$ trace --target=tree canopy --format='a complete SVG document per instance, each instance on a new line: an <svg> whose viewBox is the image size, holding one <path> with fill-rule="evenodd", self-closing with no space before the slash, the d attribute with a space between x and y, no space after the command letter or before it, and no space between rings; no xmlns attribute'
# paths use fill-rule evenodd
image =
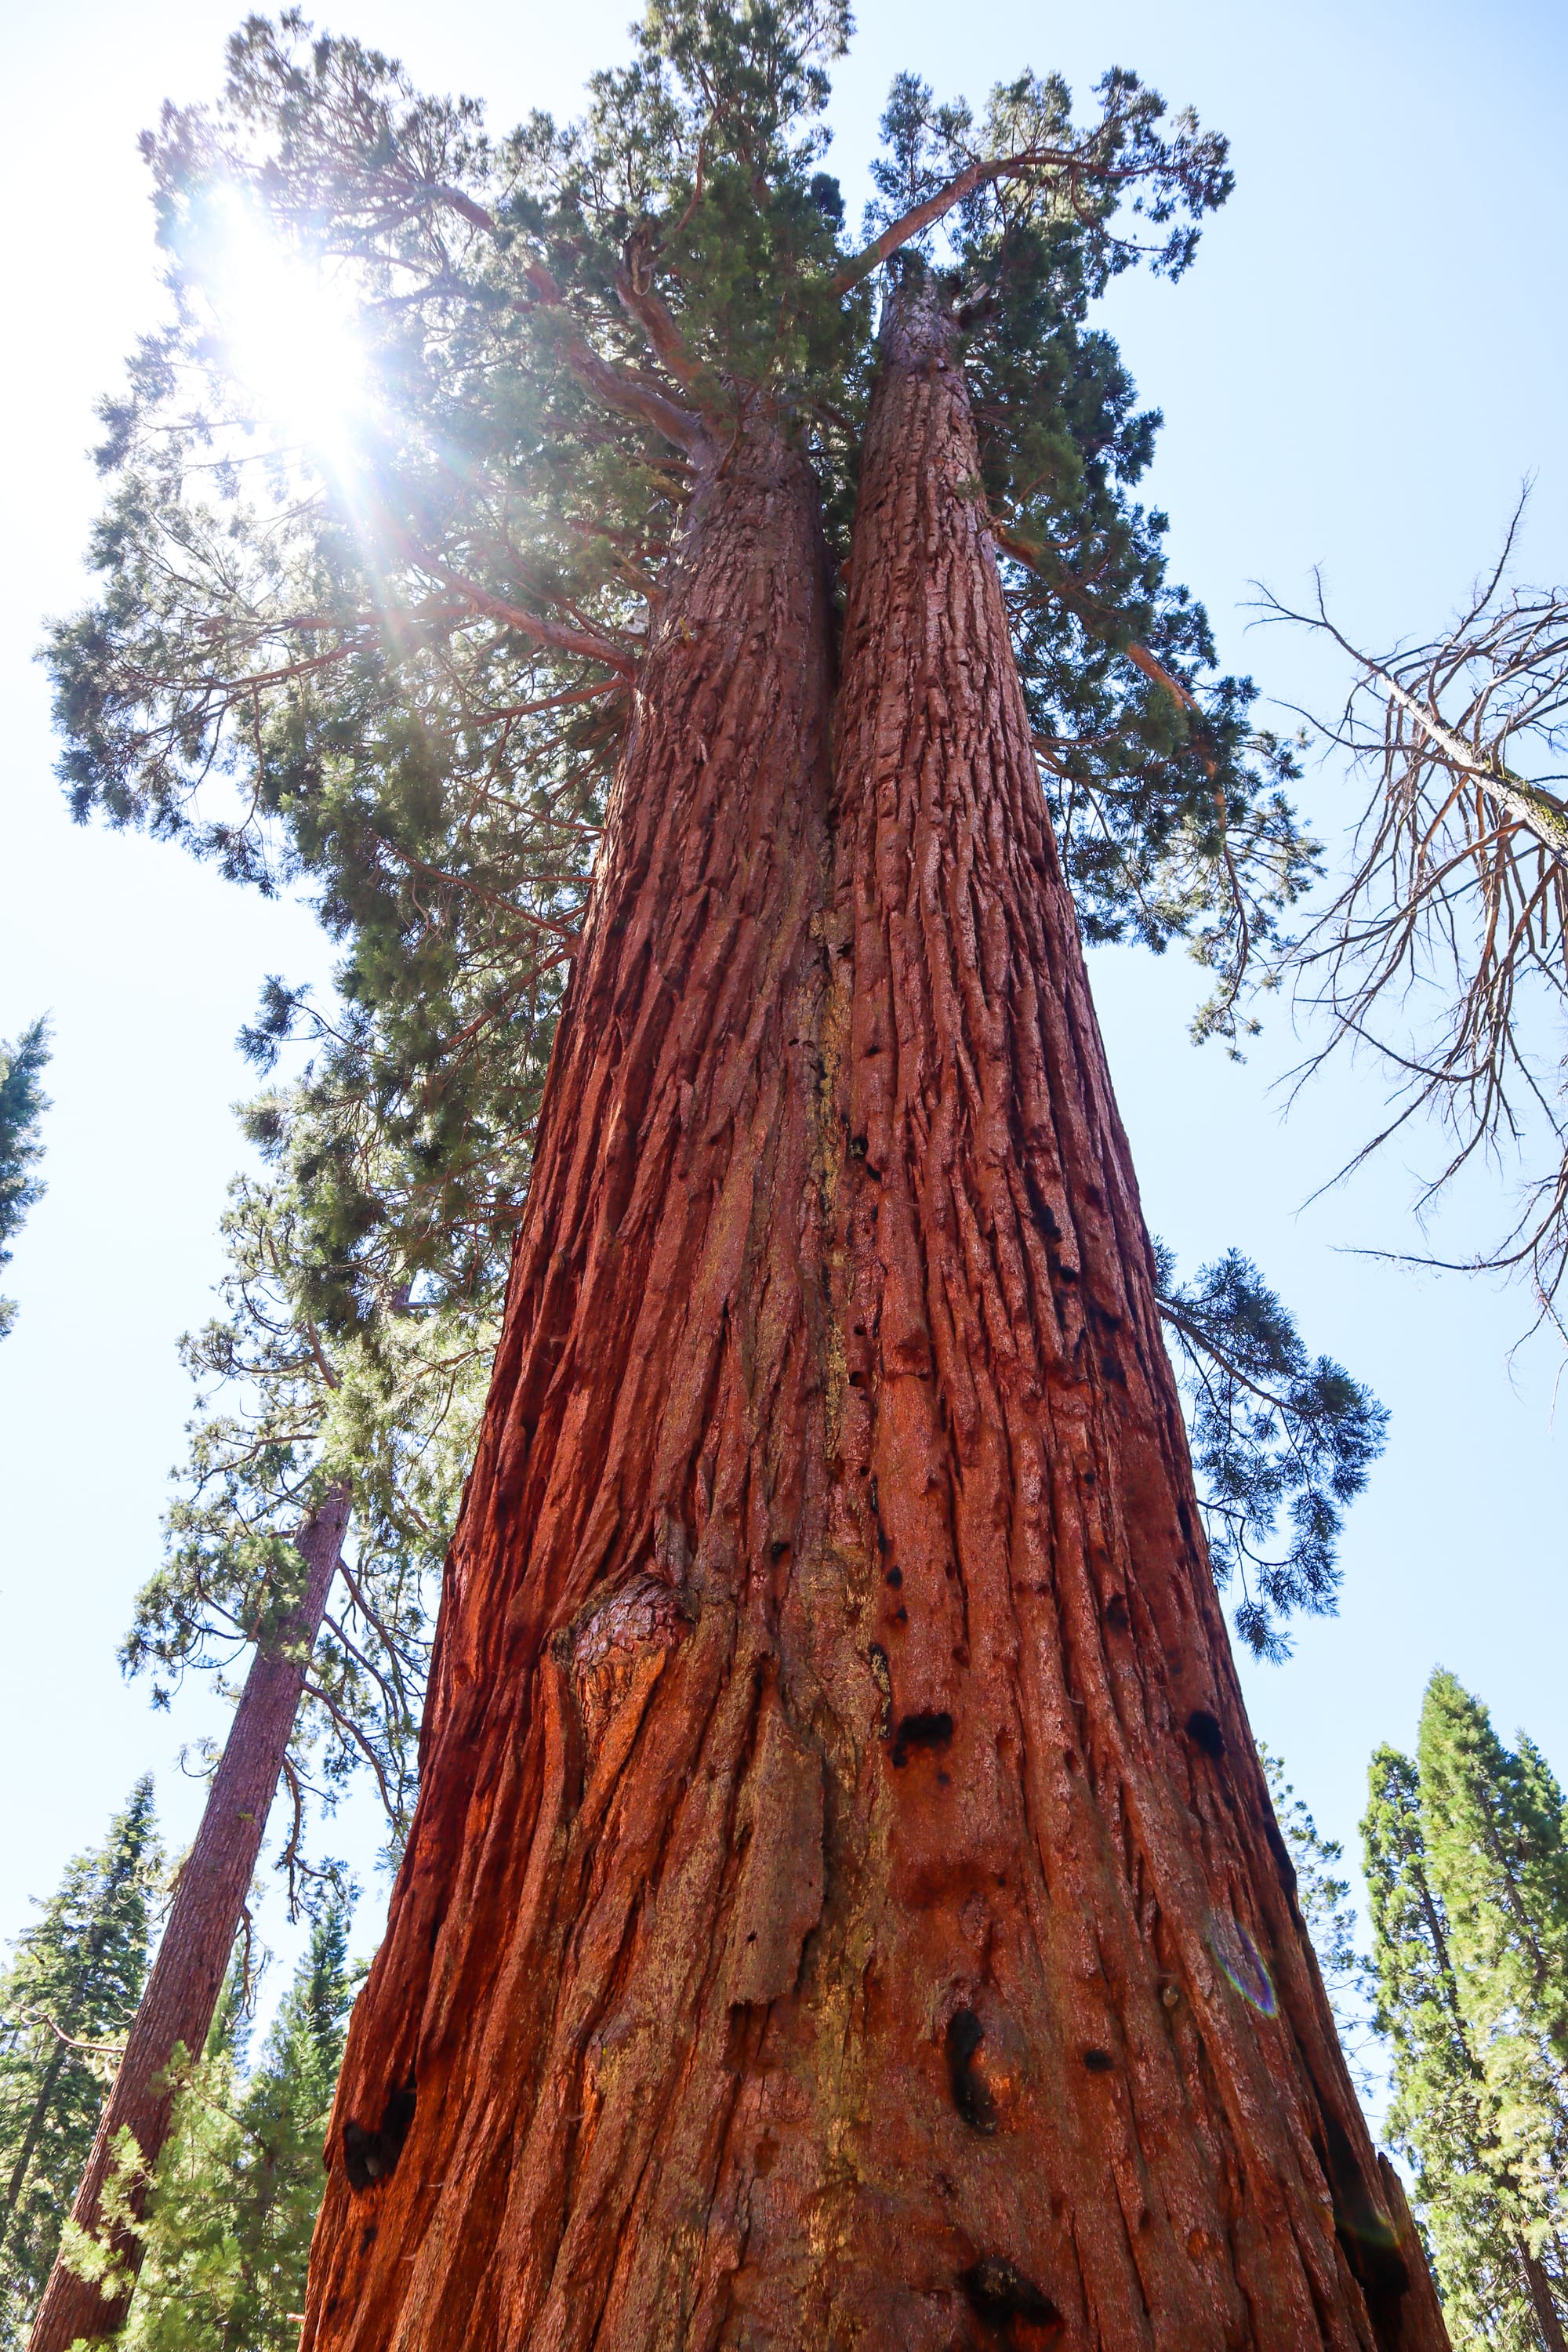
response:
<svg viewBox="0 0 1568 2352"><path fill-rule="evenodd" d="M1415 2168L1416 2204L1429 2236L1456 2346L1520 2352L1561 2346L1568 2315L1563 2210L1568 2158L1563 1996L1568 1944L1568 1864L1563 1795L1534 1744L1523 1737L1510 1752L1497 1737L1485 1708L1448 1673L1438 1671L1428 1685L1415 1762L1385 1747L1373 1757L1363 1833L1373 1924L1378 2028L1392 2042L1394 2091L1389 2134Z"/></svg>
<svg viewBox="0 0 1568 2352"><path fill-rule="evenodd" d="M162 1864L150 1778L134 1787L125 1810L112 1819L101 1846L74 1857L36 1923L18 1938L12 1962L0 1979L0 2344L8 2348L25 2342L27 2321L51 2264L96 2126L107 2080L142 1992Z"/></svg>
<svg viewBox="0 0 1568 2352"><path fill-rule="evenodd" d="M49 1058L48 1023L42 1017L29 1025L12 1046L0 1042L0 1267L11 1262L11 1244L29 1211L42 1196L44 1188L36 1172L43 1150L38 1130L48 1102L42 1090L41 1075ZM0 1338L11 1330L16 1312L16 1302L0 1297Z"/></svg>

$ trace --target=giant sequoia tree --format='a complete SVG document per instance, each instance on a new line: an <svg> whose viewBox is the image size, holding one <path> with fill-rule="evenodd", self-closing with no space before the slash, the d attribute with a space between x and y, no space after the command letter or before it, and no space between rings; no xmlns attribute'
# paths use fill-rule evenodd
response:
<svg viewBox="0 0 1568 2352"><path fill-rule="evenodd" d="M1082 129L1058 83L1021 78L978 124L903 81L889 111L879 216L854 247L816 130L841 11L660 7L575 131L536 120L503 147L356 47L250 24L221 114L170 116L154 148L183 308L113 416L104 604L62 636L58 658L78 804L189 829L241 874L279 854L315 877L348 949L343 988L390 1039L381 1083L436 1152L497 1099L487 1075L569 963L489 1402L447 1576L414 1829L336 2104L304 2334L309 2347L761 2343L1441 2346L1443 2326L1398 2191L1362 2126L1246 1727L1203 1541L1144 1230L1088 991L1079 932L1191 940L1218 976L1211 1024L1232 1026L1247 961L1310 865L1240 684L1205 685L1203 614L1164 583L1155 525L1131 500L1152 430L1086 304L1137 248L1116 226L1129 198L1174 273L1226 181L1223 145L1119 74ZM214 257L234 207L255 205L354 278L396 400L303 490L282 460L255 492L196 379L222 341ZM549 893L509 887L519 828L592 826L606 775L603 834ZM244 796L208 816L195 796L227 772Z"/></svg>

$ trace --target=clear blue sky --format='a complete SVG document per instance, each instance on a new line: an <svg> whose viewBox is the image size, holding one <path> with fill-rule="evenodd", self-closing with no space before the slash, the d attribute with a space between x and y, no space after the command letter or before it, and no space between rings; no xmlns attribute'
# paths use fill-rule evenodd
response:
<svg viewBox="0 0 1568 2352"><path fill-rule="evenodd" d="M30 658L45 616L80 599L79 557L94 503L90 405L155 308L150 217L134 139L163 100L209 92L238 0L60 0L8 13L1 39L6 259L0 663L0 1035L47 1007L58 1027L45 1200L4 1281L23 1312L0 1354L0 1774L9 1792L0 1864L0 1935L10 1934L147 1765L174 1837L189 1835L195 1796L174 1755L216 1718L197 1696L159 1719L113 1665L132 1592L157 1559L160 1514L189 1400L174 1342L207 1312L224 1187L239 1157L228 1107L251 1083L231 1043L264 971L321 972L326 960L307 910L248 898L166 847L70 827L53 782L44 682ZM835 99L837 167L854 205L889 78L903 67L973 98L1024 64L1061 68L1080 92L1110 63L1127 64L1230 133L1239 186L1182 286L1122 283L1110 314L1147 401L1165 413L1154 494L1171 513L1177 570L1209 604L1226 657L1285 701L1330 702L1337 680L1310 643L1245 628L1250 581L1295 595L1321 562L1346 621L1374 642L1437 624L1492 550L1522 476L1537 477L1525 555L1536 577L1568 576L1563 269L1568 32L1551 5L1243 5L1237 0L1026 10L1008 0L869 0ZM1347 1071L1312 1091L1286 1123L1267 1083L1296 1052L1282 1013L1243 1068L1184 1042L1196 977L1179 961L1100 955L1095 982L1151 1219L1190 1265L1234 1241L1256 1257L1300 1313L1308 1337L1370 1381L1394 1411L1392 1444L1350 1527L1342 1616L1307 1629L1289 1666L1246 1670L1256 1727L1280 1750L1321 1823L1353 1843L1370 1749L1411 1738L1425 1678L1442 1661L1568 1770L1562 1439L1552 1421L1555 1356L1539 1345L1509 1362L1526 1302L1459 1277L1416 1277L1344 1250L1409 1238L1407 1171L1394 1162L1303 1212L1302 1203L1377 1115L1373 1075ZM348 0L323 20L401 55L420 81L483 97L499 128L535 103L569 112L587 70L621 52L627 2ZM1332 846L1350 804L1331 768L1309 774L1307 805ZM1489 1229L1502 1180L1483 1177L1447 1231L1457 1246Z"/></svg>

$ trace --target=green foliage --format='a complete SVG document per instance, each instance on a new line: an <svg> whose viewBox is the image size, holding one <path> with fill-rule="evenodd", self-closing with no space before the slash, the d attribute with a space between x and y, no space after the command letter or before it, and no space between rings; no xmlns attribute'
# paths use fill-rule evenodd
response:
<svg viewBox="0 0 1568 2352"><path fill-rule="evenodd" d="M1348 2066L1363 2099L1371 2090L1373 2078L1369 2061L1373 2034L1367 2004L1369 1962L1354 1948L1355 1912L1349 1881L1342 1876L1343 1851L1341 1842L1322 1836L1307 1805L1286 1778L1283 1760L1259 1740L1258 1749L1279 1826L1296 1872L1298 1902L1315 1951Z"/></svg>
<svg viewBox="0 0 1568 2352"><path fill-rule="evenodd" d="M1329 1358L1310 1359L1291 1316L1249 1261L1234 1250L1200 1270L1194 1283L1177 1283L1173 1253L1155 1242L1157 1287L1186 1412L1213 1571L1221 1589L1239 1579L1243 1596L1235 1612L1236 1630L1256 1654L1279 1658L1289 1654L1280 1622L1296 1612L1333 1613L1342 1574L1335 1552L1344 1508L1361 1492L1386 1439L1387 1410ZM1282 1552L1267 1553L1283 1512L1289 1535Z"/></svg>
<svg viewBox="0 0 1568 2352"><path fill-rule="evenodd" d="M315 1318L344 1280L330 1255L334 1202L310 1105L279 1095L265 1105L275 1171L270 1181L237 1181L224 1225L228 1264L221 1287L224 1312L183 1346L198 1387L198 1409L163 1566L140 1594L121 1663L153 1675L155 1700L166 1706L187 1668L207 1669L234 1683L237 1662L298 1601L305 1570L292 1537L331 1486L345 1481L352 1496L352 1534L315 1649L283 1770L292 1815L281 1853L293 1890L313 1904L322 1886L342 1883L336 1866L309 1860L302 1842L310 1795L330 1809L357 1765L375 1778L395 1851L413 1807L417 1730L434 1598L458 1507L495 1342L505 1223L480 1258L479 1234L460 1283L425 1280L414 1294L404 1268L367 1252L355 1260L355 1309L331 1323ZM386 1148L365 1181L394 1182L404 1163Z"/></svg>
<svg viewBox="0 0 1568 2352"><path fill-rule="evenodd" d="M0 1040L0 1267L11 1261L10 1244L30 1210L42 1196L44 1188L34 1171L43 1153L38 1130L48 1102L42 1090L41 1075L49 1058L47 1021L40 1018L28 1026L12 1046ZM12 1328L16 1310L15 1302L0 1297L0 1338Z"/></svg>
<svg viewBox="0 0 1568 2352"><path fill-rule="evenodd" d="M1225 142L1120 72L1080 127L1060 79L1025 76L995 92L981 123L901 78L886 116L879 208L857 250L824 157L827 72L848 39L847 11L820 0L737 7L660 0L634 32L631 63L594 77L580 122L535 116L496 142L472 102L424 97L385 57L287 16L242 26L216 107L167 111L148 144L174 317L133 356L125 396L107 405L99 603L57 634L52 658L72 806L178 838L260 887L303 887L342 950L331 1006L274 979L245 1043L263 1067L304 1039L310 1069L248 1115L277 1180L236 1194L229 1315L191 1350L240 1403L198 1429L166 1570L142 1599L127 1658L164 1671L220 1659L289 1596L297 1517L335 1475L353 1480L361 1559L374 1560L307 1713L334 1771L368 1756L396 1824L407 1809L409 1702L422 1653L423 1587L445 1541L511 1228L523 1199L543 1071L638 667L696 484L758 420L795 436L815 462L834 551L847 552L861 424L874 355L873 273L900 245L931 255L939 222L982 443L984 495L1008 553L1007 589L1045 777L1088 935L1186 940L1224 976L1215 1024L1229 1028L1249 957L1309 876L1312 857L1278 787L1289 764L1247 736L1247 688L1222 679L1194 700L1213 652L1202 611L1165 580L1159 519L1134 501L1156 427L1088 306L1133 260L1184 271L1202 216L1229 193ZM1331 1598L1332 1502L1353 1488L1351 1393L1292 1397L1279 1447L1252 1422L1214 1447L1229 1564L1289 1493L1298 1536L1241 1612L1251 1640L1277 1647L1273 1616ZM368 357L367 397L347 446L293 445L247 383L235 281L239 234L265 233L342 302Z"/></svg>
<svg viewBox="0 0 1568 2352"><path fill-rule="evenodd" d="M1562 2057L1563 1956L1568 1922L1563 1795L1528 1739L1511 1753L1497 1738L1486 1712L1447 1673L1434 1675L1423 1710L1417 1764L1386 1748L1373 1758L1363 1830L1373 1921L1378 2026L1393 2044L1395 2096L1388 2129L1415 2171L1415 2202L1431 2244L1457 2352L1533 2352L1568 2321L1568 2266L1563 2241L1564 2191L1568 2187L1568 2095Z"/></svg>
<svg viewBox="0 0 1568 2352"><path fill-rule="evenodd" d="M107 2081L141 1995L147 1969L151 1908L162 1867L150 1779L134 1787L126 1810L112 1820L103 1845L73 1859L36 1924L21 1936L0 1987L0 2347L19 2347L49 2270L95 2133Z"/></svg>
<svg viewBox="0 0 1568 2352"><path fill-rule="evenodd" d="M130 2226L144 2245L143 2262L128 2320L114 2341L125 2352L295 2352L302 2310L310 2242L323 2186L322 2150L342 2055L353 1979L346 1960L347 1916L334 1905L321 1915L258 2065L244 2072L245 2019L232 1979L200 2063L184 2062L171 2132L153 2170L141 2220L132 2211L132 2191L145 2179L133 2142L126 2136L104 2197L105 2222ZM104 2276L110 2265L103 2247L77 2234L71 2265L89 2276Z"/></svg>
<svg viewBox="0 0 1568 2352"><path fill-rule="evenodd" d="M983 490L997 539L1044 788L1087 940L1135 939L1158 953L1180 939L1217 980L1195 1032L1235 1039L1246 1026L1238 1007L1255 955L1281 942L1280 919L1319 872L1319 848L1302 831L1285 791L1299 773L1290 747L1251 724L1252 682L1208 676L1216 656L1205 609L1166 577L1165 518L1135 501L1161 418L1142 410L1113 341L1088 325L1089 308L1110 278L1142 257L1175 278L1194 258L1196 211L1223 201L1231 187L1223 144L1184 114L1160 138L1161 100L1119 71L1100 85L1100 121L1076 139L1065 85L1027 76L996 91L978 135L964 106L934 107L923 83L900 76L886 114L877 220L920 201L975 156L1037 148L1072 156L1059 177L985 180L925 247L948 270L979 431ZM1131 212L1169 231L1151 253L1113 229L1124 173L1133 186Z"/></svg>
<svg viewBox="0 0 1568 2352"><path fill-rule="evenodd" d="M103 595L57 635L52 657L72 805L178 836L264 888L302 883L343 948L338 1012L321 1019L279 982L252 1036L263 1054L300 1021L323 1045L318 1084L389 1132L424 1180L406 1196L364 1185L352 1144L337 1145L331 1202L343 1263L372 1227L433 1258L493 1217L496 1139L526 1133L637 670L696 479L759 416L800 437L817 465L830 534L844 553L874 332L870 275L891 234L856 252L824 157L826 76L850 29L841 5L715 6L669 0L636 28L631 64L594 77L583 121L564 128L539 114L497 142L473 103L424 98L392 62L354 42L314 37L299 16L249 20L230 44L228 87L217 108L169 111L149 146L176 318L134 356L127 394L106 409L110 501L93 546ZM989 498L1003 520L1077 551L1073 576L1036 570L1012 582L1016 634L1072 876L1092 936L1189 937L1235 994L1252 948L1310 865L1287 808L1241 774L1244 689L1222 681L1202 726L1127 654L1145 638L1191 682L1212 656L1201 612L1163 582L1158 521L1130 502L1153 437L1110 342L1084 330L1086 304L1139 250L1112 226L1122 203L1160 232L1152 258L1174 276L1190 261L1198 219L1228 192L1224 144L1121 73L1100 85L1099 119L1078 128L1063 85L1026 76L996 94L977 133L962 108L934 117L915 83L895 87L883 188L949 205ZM373 381L353 447L326 454L281 442L245 383L232 318L235 219L263 224L353 310Z"/></svg>

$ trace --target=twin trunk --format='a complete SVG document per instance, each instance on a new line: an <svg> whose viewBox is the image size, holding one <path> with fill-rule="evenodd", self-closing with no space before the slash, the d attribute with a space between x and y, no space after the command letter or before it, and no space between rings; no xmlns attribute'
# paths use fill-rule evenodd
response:
<svg viewBox="0 0 1568 2352"><path fill-rule="evenodd" d="M258 1644L206 1800L197 1837L180 1873L175 1896L94 2142L71 2218L95 2236L102 2232L102 2193L121 2131L129 2129L149 2171L167 2137L174 2095L168 2071L179 2047L198 2057L205 2043L237 1935L299 1705L305 1675L341 1557L350 1505L347 1486L337 1485L295 1539L307 1569L305 1590L271 1643ZM33 2324L27 2352L67 2352L77 2340L110 2335L125 2315L130 2292L110 2298L57 2260ZM133 2278L142 2258L140 2240L118 2229L111 2237L118 2262Z"/></svg>
<svg viewBox="0 0 1568 2352"><path fill-rule="evenodd" d="M385 1942L355 2016L332 2128L303 2342L309 2352L687 2352L718 2347L939 2352L964 2346L1440 2351L1444 2327L1403 2202L1360 2122L1251 1745L1205 1561L1133 1179L1037 778L948 326L915 289L893 307L863 472L829 775L830 604L806 464L759 426L702 486L638 698L551 1080L489 1406L449 1571L425 1738L423 1793Z"/></svg>

